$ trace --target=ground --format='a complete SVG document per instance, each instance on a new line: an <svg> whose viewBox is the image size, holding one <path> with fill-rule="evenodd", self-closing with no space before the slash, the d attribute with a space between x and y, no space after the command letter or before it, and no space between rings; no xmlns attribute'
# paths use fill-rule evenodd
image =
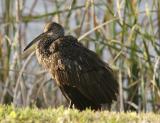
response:
<svg viewBox="0 0 160 123"><path fill-rule="evenodd" d="M12 106L7 106L1 105L0 108L0 123L45 123L160 123L160 114L150 113L140 113L138 114L134 112L126 112L128 113L121 112L121 113L105 111L98 112L94 112L88 109L88 110L80 112L78 110L72 109L65 109L62 107L56 108L58 109L52 108L45 109L31 108L15 108Z"/></svg>

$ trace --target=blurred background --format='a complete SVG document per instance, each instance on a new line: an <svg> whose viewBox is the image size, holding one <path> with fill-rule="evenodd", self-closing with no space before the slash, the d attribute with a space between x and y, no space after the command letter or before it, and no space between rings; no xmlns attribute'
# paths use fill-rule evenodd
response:
<svg viewBox="0 0 160 123"><path fill-rule="evenodd" d="M40 66L32 49L23 54L23 50L26 45L39 34L43 31L45 23L53 21L57 22L64 26L66 34L71 34L79 39L80 42L90 49L94 51L113 68L114 72L119 83L119 100L117 104L120 111L132 110L137 111L152 111L156 112L160 110L160 0L80 0L5 0L0 0L0 104L13 104L19 107L32 106L36 106L40 108L55 107L62 105L66 106L67 104L65 99L62 95L55 82L51 78L47 71ZM113 104L113 109L116 108L117 106Z"/></svg>

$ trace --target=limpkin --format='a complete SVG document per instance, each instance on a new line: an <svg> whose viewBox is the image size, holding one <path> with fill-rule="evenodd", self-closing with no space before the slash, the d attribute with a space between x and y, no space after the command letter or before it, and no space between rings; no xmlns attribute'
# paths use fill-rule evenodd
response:
<svg viewBox="0 0 160 123"><path fill-rule="evenodd" d="M117 99L116 96L118 92L118 85L116 80L113 75L111 68L104 62L99 58L97 54L83 46L80 42L78 42L76 38L70 35L65 35L64 29L60 24L53 22L46 24L43 33L38 36L32 41L27 45L24 51L28 49L31 45L36 44L36 55L39 62L43 66L51 73L52 77L56 82L66 99L70 102L70 106L82 110L89 108L95 110L100 109L102 104L106 104L111 105L112 101Z"/></svg>

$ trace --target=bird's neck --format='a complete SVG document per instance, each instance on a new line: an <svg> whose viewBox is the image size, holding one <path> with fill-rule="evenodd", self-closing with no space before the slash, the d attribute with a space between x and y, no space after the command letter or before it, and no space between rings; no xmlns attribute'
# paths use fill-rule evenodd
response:
<svg viewBox="0 0 160 123"><path fill-rule="evenodd" d="M49 56L52 52L50 50L50 48L49 48L52 43L56 40L62 37L64 37L64 32L58 32L60 33L55 33L45 38L40 40L39 44L38 42L38 47L37 47L40 54L44 56L49 57ZM49 33L47 34L49 35Z"/></svg>
<svg viewBox="0 0 160 123"><path fill-rule="evenodd" d="M56 39L51 37L47 37L47 38L40 40L40 41L37 46L38 51L40 55L47 57L49 57L49 56L51 53L49 48L52 43L56 40L58 39Z"/></svg>

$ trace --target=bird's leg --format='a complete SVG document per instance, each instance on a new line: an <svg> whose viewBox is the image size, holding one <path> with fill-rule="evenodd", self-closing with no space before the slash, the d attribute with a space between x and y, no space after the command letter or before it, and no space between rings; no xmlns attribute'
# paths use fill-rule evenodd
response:
<svg viewBox="0 0 160 123"><path fill-rule="evenodd" d="M70 99L69 104L69 108L73 108L73 103Z"/></svg>
<svg viewBox="0 0 160 123"><path fill-rule="evenodd" d="M111 104L109 104L107 105L108 111L111 111Z"/></svg>

